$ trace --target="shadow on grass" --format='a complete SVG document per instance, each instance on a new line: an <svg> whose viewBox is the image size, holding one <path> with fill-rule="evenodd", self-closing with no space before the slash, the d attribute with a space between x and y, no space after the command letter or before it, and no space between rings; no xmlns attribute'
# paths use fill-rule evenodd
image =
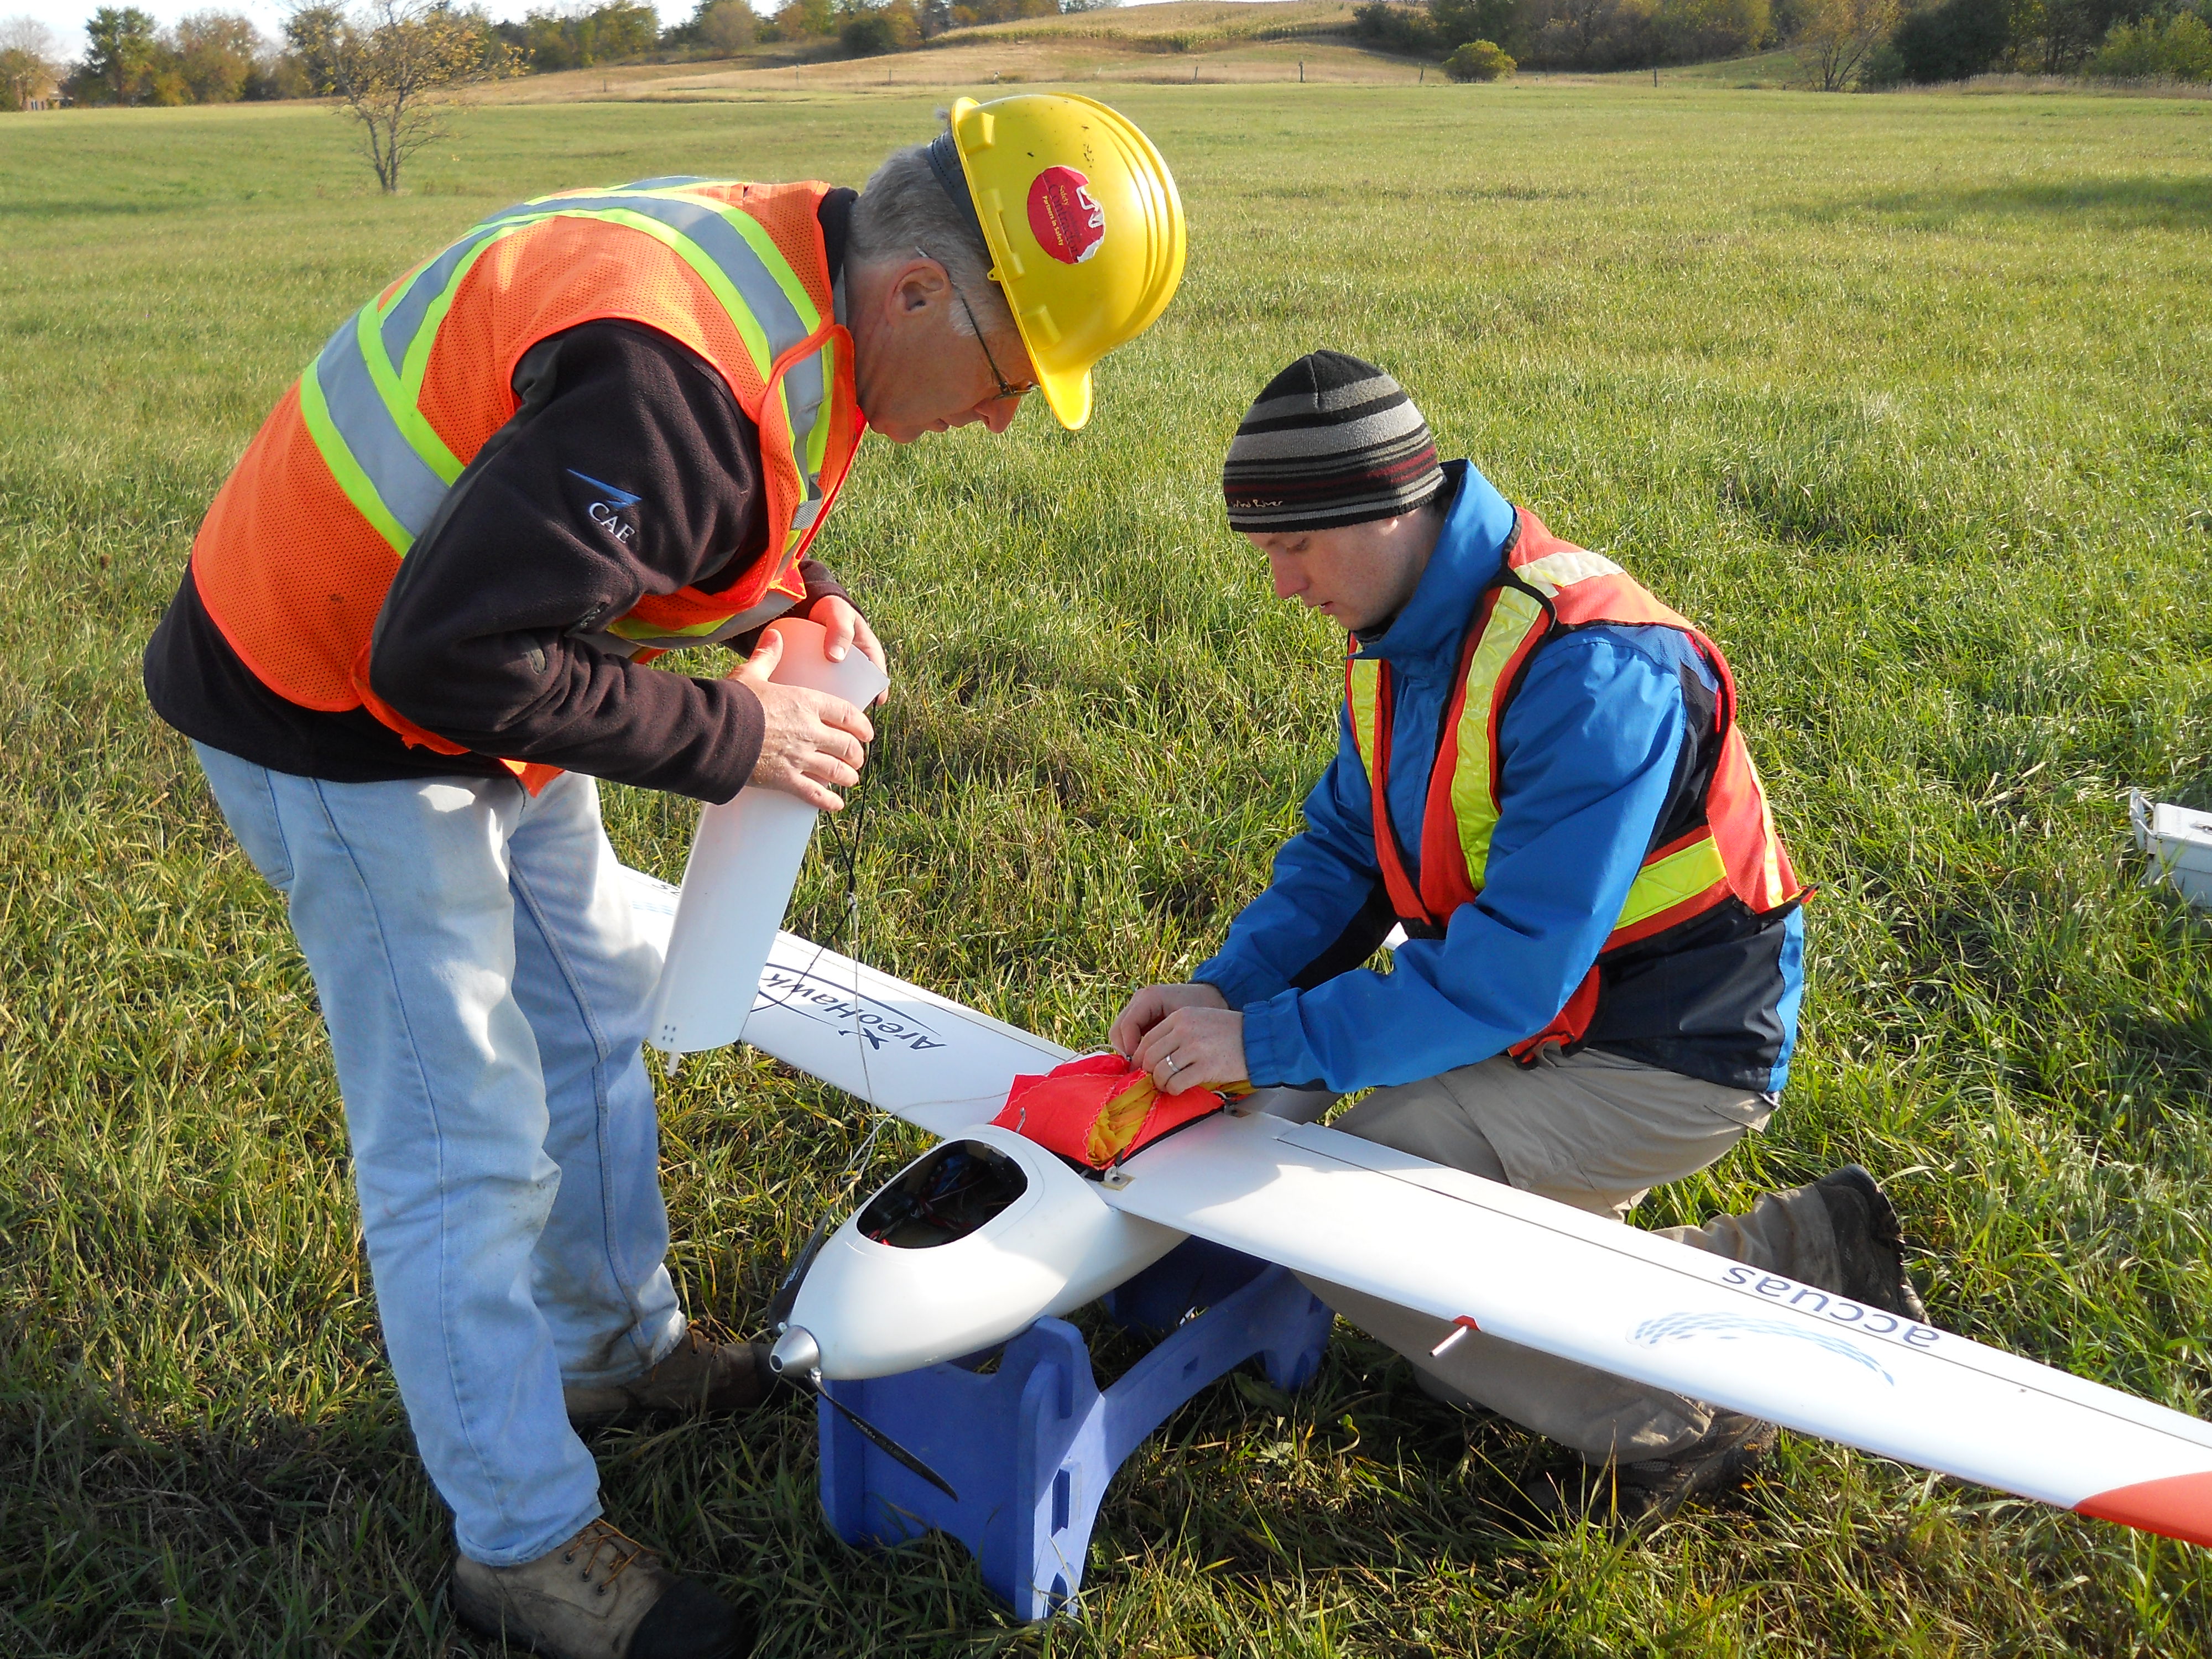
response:
<svg viewBox="0 0 2212 1659"><path fill-rule="evenodd" d="M443 1570L444 1529L406 1429L397 1411L355 1411L312 1426L275 1413L172 1431L143 1425L120 1395L90 1383L82 1389L0 1387L0 1539L15 1557L66 1562L10 1607L5 1631L41 1655L101 1655L143 1649L212 1653L275 1628L303 1638L349 1598L338 1589L363 1551L364 1530L375 1533L366 1601L420 1604Z"/></svg>
<svg viewBox="0 0 2212 1659"><path fill-rule="evenodd" d="M2191 230L2212 227L2212 177L2181 178L2141 177L2042 183L2019 183L1973 190L1917 191L1871 198L1863 205L1876 211L1917 219L1933 228L1964 216L2057 217L2110 229L2164 228ZM1832 212L1822 210L1811 216L1828 218Z"/></svg>
<svg viewBox="0 0 2212 1659"><path fill-rule="evenodd" d="M1132 1459L1100 1515L1098 1537L1108 1559L1133 1545L1178 1534L1210 1570L1253 1587L1302 1582L1312 1572L1368 1571L1377 1565L1373 1529L1442 1558L1478 1563L1559 1533L1564 1522L1540 1497L1578 1462L1569 1452L1490 1413L1462 1411L1425 1395L1411 1366L1375 1340L1340 1323L1316 1377L1296 1395L1277 1389L1249 1362L1176 1412ZM1093 1343L1107 1370L1117 1368L1130 1346L1124 1334L1102 1328Z"/></svg>
<svg viewBox="0 0 2212 1659"><path fill-rule="evenodd" d="M74 198L0 200L0 219L62 221L89 216L115 216L204 212L222 198L181 195L166 199L97 200Z"/></svg>

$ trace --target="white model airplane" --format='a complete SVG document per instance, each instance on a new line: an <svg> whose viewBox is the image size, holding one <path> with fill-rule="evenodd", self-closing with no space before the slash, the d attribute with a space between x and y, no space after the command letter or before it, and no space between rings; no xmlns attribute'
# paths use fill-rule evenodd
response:
<svg viewBox="0 0 2212 1659"><path fill-rule="evenodd" d="M1042 1072L1073 1056L1060 1047L775 928L797 872L732 854L749 847L750 790L727 806L707 808L683 890L628 872L641 917L667 945L658 1045L683 1053L742 1038L772 1056L943 1138L807 1254L777 1300L778 1368L801 1383L891 1375L989 1349L1042 1317L1083 1307L1193 1236L1560 1357L1942 1473L2152 1532L2212 1547L2212 1425L1966 1339L1306 1121L1329 1097L1266 1090L1138 1153L1097 1179L1018 1134L990 1125L1017 1074ZM771 934L763 969L736 956L745 939ZM928 1479L938 1478L862 1425L862 1432Z"/></svg>

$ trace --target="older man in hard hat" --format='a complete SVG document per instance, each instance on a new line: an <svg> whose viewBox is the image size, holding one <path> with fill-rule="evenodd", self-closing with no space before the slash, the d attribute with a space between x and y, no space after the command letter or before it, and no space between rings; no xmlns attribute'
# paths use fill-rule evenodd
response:
<svg viewBox="0 0 2212 1659"><path fill-rule="evenodd" d="M1113 110L1078 97L1029 95L957 106L942 137L890 156L863 190L674 178L537 199L493 216L393 283L343 325L266 422L209 511L182 586L145 655L153 707L192 739L221 808L256 867L285 894L332 1042L383 1334L424 1463L457 1521L453 1601L463 1621L559 1656L721 1656L749 1647L748 1620L601 1520L595 1465L570 1424L637 1409L742 1409L765 1390L761 1351L691 1331L667 1273L653 1102L640 1048L656 964L635 929L599 816L596 778L721 802L750 783L836 810L873 733L860 708L771 681L772 645L732 678L701 678L647 666L658 651L720 641L744 648L779 614L823 623L831 657L880 648L831 575L807 556L870 426L896 443L973 423L1002 433L1032 389L1071 429L1091 415L1091 365L1157 318L1180 280L1184 225L1171 178L1149 141Z"/></svg>
<svg viewBox="0 0 2212 1659"><path fill-rule="evenodd" d="M1223 478L1230 521L1267 561L1276 592L1327 615L1350 635L1338 756L1305 804L1306 825L1192 983L1139 991L1110 1036L1167 1090L1245 1080L1369 1093L1334 1127L1596 1213L1625 1218L1650 1188L1703 1170L1769 1118L1787 1078L1802 984L1802 888L1775 830L1737 723L1735 686L1719 647L1607 558L1563 542L1463 460L1440 465L1426 422L1393 377L1352 356L1319 351L1295 362L1259 394L1231 445ZM1740 1480L1775 1437L1771 1425L1574 1364L1338 1286L1316 1285L1331 1305L1407 1356L1433 1394L1485 1405L1568 1444L1603 1475L1603 1501L1645 1518ZM1870 1175L1854 1165L1672 1237L1916 1319L1924 1316L1904 1267L1896 1213ZM1407 933L1389 974L1364 965L1395 925Z"/></svg>

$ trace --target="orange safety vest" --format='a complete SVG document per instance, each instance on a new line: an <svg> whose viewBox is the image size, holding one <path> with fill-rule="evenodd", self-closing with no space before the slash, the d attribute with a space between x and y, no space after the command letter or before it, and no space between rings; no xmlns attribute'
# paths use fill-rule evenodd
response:
<svg viewBox="0 0 2212 1659"><path fill-rule="evenodd" d="M1377 859L1396 915L1417 936L1441 937L1454 911L1479 896L1503 794L1498 732L1527 662L1543 641L1563 630L1600 624L1659 625L1680 630L1711 668L1719 686L1713 730L1720 748L1696 825L1648 854L1600 957L1675 929L1735 898L1757 915L1776 911L1805 894L1774 828L1756 772L1735 721L1736 696L1730 669L1717 645L1605 557L1556 538L1533 514L1517 507L1498 580L1480 598L1462 648L1458 680L1432 763L1425 811L1418 881L1409 872L1386 805L1393 728L1391 672L1386 661L1349 657L1346 696L1354 742L1370 781ZM1595 963L1548 1026L1510 1050L1526 1063L1546 1045L1573 1046L1589 1028L1600 999L1600 972Z"/></svg>
<svg viewBox="0 0 2212 1659"><path fill-rule="evenodd" d="M471 459L520 406L511 382L521 357L540 341L591 320L628 319L665 333L712 365L759 430L771 553L732 587L712 595L690 586L647 597L604 629L635 657L732 636L805 593L797 568L848 471L864 428L854 386L852 337L835 320L832 279L817 212L830 186L679 179L541 198L492 216L394 283L341 327L268 418L213 503L192 547L192 577L208 613L248 669L281 697L317 711L368 710L410 744L454 755L463 748L416 725L378 698L368 682L372 629L401 562ZM558 769L506 762L534 790Z"/></svg>

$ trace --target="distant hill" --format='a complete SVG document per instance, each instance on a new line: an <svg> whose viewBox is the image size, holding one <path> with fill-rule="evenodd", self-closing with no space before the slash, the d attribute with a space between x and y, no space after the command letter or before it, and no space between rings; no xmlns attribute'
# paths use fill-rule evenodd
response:
<svg viewBox="0 0 2212 1659"><path fill-rule="evenodd" d="M1267 0L1224 4L1222 0L1182 0L1178 3L1068 14L948 31L925 42L925 50L943 49L985 40L1054 42L1098 41L1139 50L1173 52L1211 50L1231 45L1352 33L1355 8L1346 0Z"/></svg>
<svg viewBox="0 0 2212 1659"><path fill-rule="evenodd" d="M627 64L522 77L481 91L480 102L534 103L596 100L694 101L817 91L953 86L966 89L1027 82L1237 84L1307 81L1334 84L1411 84L1441 81L1437 66L1395 55L1357 38L1351 0L1176 0L1170 3L1065 15L948 31L914 50L878 57L843 58L830 40L763 46L722 60Z"/></svg>

